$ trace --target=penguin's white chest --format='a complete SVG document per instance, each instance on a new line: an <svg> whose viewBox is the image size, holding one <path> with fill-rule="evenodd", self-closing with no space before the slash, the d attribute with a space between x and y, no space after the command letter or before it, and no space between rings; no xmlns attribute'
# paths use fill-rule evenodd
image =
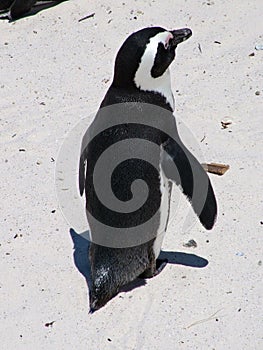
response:
<svg viewBox="0 0 263 350"><path fill-rule="evenodd" d="M163 76L156 78L152 78L150 74L147 72L145 67L144 66L143 62L142 62L137 72L136 73L134 81L136 86L141 90L145 91L149 91L161 94L166 100L166 101L174 111L175 107L175 102L173 94L171 88L170 75L169 68L163 75ZM148 70L148 65L147 68Z"/></svg>
<svg viewBox="0 0 263 350"><path fill-rule="evenodd" d="M170 201L170 188L169 181L166 177L162 170L161 165L160 167L160 187L161 195L160 216L160 223L157 231L157 235L155 240L154 243L153 248L155 256L155 259L157 259L160 253L162 244L167 227L168 219L169 219Z"/></svg>

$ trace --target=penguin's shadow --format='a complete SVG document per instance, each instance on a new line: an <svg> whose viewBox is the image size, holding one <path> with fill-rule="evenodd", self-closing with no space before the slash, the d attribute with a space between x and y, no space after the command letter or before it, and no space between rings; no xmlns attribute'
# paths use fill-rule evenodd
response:
<svg viewBox="0 0 263 350"><path fill-rule="evenodd" d="M58 5L63 2L67 1L69 0L47 0L45 1L40 1L34 5L32 7L30 10L20 17L16 19L11 19L6 15L1 15L0 20L9 20L10 23L21 19L26 17L30 17L36 15L37 13L50 8ZM4 10L1 10L0 13L5 13L8 11Z"/></svg>
<svg viewBox="0 0 263 350"><path fill-rule="evenodd" d="M89 235L89 231L86 231L82 233L78 234L75 230L71 228L69 232L74 245L73 250L74 248L73 256L75 265L78 270L84 277L86 281L89 288L90 288L91 284L91 270L89 261L88 257L88 253L90 244L89 238L88 240Z"/></svg>
<svg viewBox="0 0 263 350"><path fill-rule="evenodd" d="M161 252L159 256L160 259L167 259L169 264L183 265L188 267L199 268L203 268L209 264L208 260L199 256L192 254L182 252L162 251Z"/></svg>
<svg viewBox="0 0 263 350"><path fill-rule="evenodd" d="M88 287L90 290L91 282L91 270L89 261L88 256L88 252L90 243L89 238L89 233L88 231L78 234L72 227L69 231L74 245L74 251L73 256L75 265L78 270L84 277L86 281ZM208 265L208 260L197 255L180 252L165 251L161 251L159 258L162 259L167 259L169 264L182 265L189 267L198 268L203 268ZM132 282L121 288L121 292L127 292L146 284L146 279L138 278Z"/></svg>

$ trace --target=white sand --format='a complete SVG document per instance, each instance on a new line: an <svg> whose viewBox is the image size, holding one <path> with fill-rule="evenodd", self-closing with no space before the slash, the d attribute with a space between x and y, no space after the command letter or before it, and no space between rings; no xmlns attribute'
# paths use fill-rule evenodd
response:
<svg viewBox="0 0 263 350"><path fill-rule="evenodd" d="M262 0L202 1L126 1L127 5L111 0L105 2L80 0L66 2L13 23L0 20L0 108L1 178L0 303L0 349L217 349L262 349L262 267L259 262L262 258L263 213L262 208L262 146L263 51L254 51L254 44L263 43ZM188 26L193 30L193 37L178 47L176 60L171 70L177 106L177 114L192 131L206 160L230 164L230 170L222 177L211 175L219 206L219 215L215 228L210 232L205 231L198 222L188 232L182 232L181 222L189 205L182 199L179 210L170 226L163 248L174 260L174 252L193 254L210 262L205 268L169 263L163 272L144 286L120 294L95 314L88 315L88 292L85 280L74 264L73 245L68 225L59 209L54 182L55 165L59 149L67 134L80 119L88 116L96 110L110 83L115 52L130 32L149 25L159 25L171 29ZM222 130L220 122L226 116L234 121L228 129ZM84 244L78 255L78 265L85 264L86 252ZM195 239L198 248L187 248L182 245L190 239ZM93 12L95 17L78 23L78 19ZM55 321L53 326L45 327L45 323ZM253 51L256 56L248 57Z"/></svg>

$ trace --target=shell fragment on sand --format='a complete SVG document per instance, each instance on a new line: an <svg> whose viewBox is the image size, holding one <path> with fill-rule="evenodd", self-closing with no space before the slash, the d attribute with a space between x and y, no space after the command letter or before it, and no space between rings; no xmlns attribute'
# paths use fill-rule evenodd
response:
<svg viewBox="0 0 263 350"><path fill-rule="evenodd" d="M211 173L222 176L223 174L224 176L225 172L231 167L228 165L216 163L202 163L202 165L205 171Z"/></svg>

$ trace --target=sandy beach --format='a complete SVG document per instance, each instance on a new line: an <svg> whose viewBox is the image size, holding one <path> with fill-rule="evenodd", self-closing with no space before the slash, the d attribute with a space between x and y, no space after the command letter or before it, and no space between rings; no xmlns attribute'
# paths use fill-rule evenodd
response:
<svg viewBox="0 0 263 350"><path fill-rule="evenodd" d="M262 303L263 184L262 167L263 131L262 127L263 87L263 50L256 50L255 46L263 43L262 0L141 1L68 1L13 22L0 20L0 133L1 155L0 186L2 199L0 209L1 232L0 245L0 329L1 349L75 349L154 350L194 349L225 350L240 349L259 350L263 348ZM192 144L197 145L203 161L227 164L231 167L223 176L209 174L217 198L219 210L216 226L207 232L198 221L186 230L184 224L185 213L191 212L189 204L176 188L173 193L172 217L162 249L169 262L161 274L142 285L123 291L97 312L89 314L88 288L85 278L87 267L87 241L62 213L56 190L55 173L61 147L74 127L85 118L92 118L111 83L114 60L117 50L130 33L144 27L157 25L169 29L190 27L194 35L177 49L177 56L171 67L171 79L176 102L175 116L178 120L184 142L191 149ZM230 119L232 124L223 129L220 121ZM191 239L195 240L197 247L184 246ZM79 19L93 13L94 17L78 22ZM184 131L190 131L194 138L184 136Z"/></svg>

